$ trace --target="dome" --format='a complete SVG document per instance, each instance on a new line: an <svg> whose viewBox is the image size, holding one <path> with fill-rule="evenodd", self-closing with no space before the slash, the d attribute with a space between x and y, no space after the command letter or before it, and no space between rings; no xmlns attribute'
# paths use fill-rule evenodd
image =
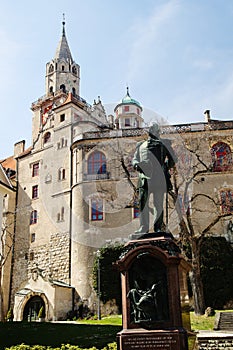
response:
<svg viewBox="0 0 233 350"><path fill-rule="evenodd" d="M131 97L129 93L129 89L127 86L127 92L124 98L122 98L115 108L114 111L121 105L125 105L132 104L137 105L141 110L142 108L139 102L136 100L132 98Z"/></svg>

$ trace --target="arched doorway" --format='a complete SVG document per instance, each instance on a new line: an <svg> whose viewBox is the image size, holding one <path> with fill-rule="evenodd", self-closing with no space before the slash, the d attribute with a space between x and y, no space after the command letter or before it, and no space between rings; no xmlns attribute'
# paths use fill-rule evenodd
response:
<svg viewBox="0 0 233 350"><path fill-rule="evenodd" d="M44 315L43 316L45 315L45 304L43 300L40 296L32 296L27 302L24 308L23 315L23 320L30 321L28 322L34 321L38 319L38 313L42 306Z"/></svg>

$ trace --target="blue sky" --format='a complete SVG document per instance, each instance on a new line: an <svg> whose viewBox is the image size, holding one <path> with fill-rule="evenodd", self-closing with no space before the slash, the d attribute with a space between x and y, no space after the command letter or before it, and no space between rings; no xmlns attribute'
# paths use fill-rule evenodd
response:
<svg viewBox="0 0 233 350"><path fill-rule="evenodd" d="M54 55L62 30L62 13L65 13L67 37L73 58L81 66L81 96L91 103L99 94L104 104L117 103L125 94L127 84L129 85L131 96L141 102L144 107L160 114L171 124L204 121L203 111L210 108L213 119L232 120L233 94L233 0L111 0L91 0L66 2L59 0L41 1L37 2L27 0L17 1L10 0L1 3L0 20L0 66L1 126L0 130L1 142L0 159L12 154L14 143L24 139L30 146L31 134L31 103L45 93L45 65Z"/></svg>

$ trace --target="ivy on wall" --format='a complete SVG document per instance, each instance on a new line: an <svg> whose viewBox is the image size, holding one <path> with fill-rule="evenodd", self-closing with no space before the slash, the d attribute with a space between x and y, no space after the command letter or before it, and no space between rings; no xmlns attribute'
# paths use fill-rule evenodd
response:
<svg viewBox="0 0 233 350"><path fill-rule="evenodd" d="M226 241L225 237L206 237L203 242L201 248L201 276L203 283L206 306L210 306L216 309L222 309L227 302L233 301L233 249L230 243Z"/></svg>
<svg viewBox="0 0 233 350"><path fill-rule="evenodd" d="M101 248L97 257L97 254L94 262L92 275L93 279L93 287L97 294L98 292L98 261L99 259L100 279L100 298L103 303L106 303L107 301L115 299L117 305L119 309L119 312L121 312L121 286L120 273L114 265L114 263L118 260L121 253L123 249L123 245L110 245Z"/></svg>

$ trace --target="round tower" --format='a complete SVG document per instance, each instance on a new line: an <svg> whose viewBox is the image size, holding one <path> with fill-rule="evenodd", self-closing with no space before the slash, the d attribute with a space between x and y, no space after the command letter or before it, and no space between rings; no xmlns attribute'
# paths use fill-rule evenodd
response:
<svg viewBox="0 0 233 350"><path fill-rule="evenodd" d="M143 120L142 115L142 111L143 109L139 102L132 98L131 97L129 93L129 87L127 87L127 91L125 97L122 99L120 101L117 105L114 110L116 117L115 122L116 124L119 129L132 128L138 128L142 127Z"/></svg>

